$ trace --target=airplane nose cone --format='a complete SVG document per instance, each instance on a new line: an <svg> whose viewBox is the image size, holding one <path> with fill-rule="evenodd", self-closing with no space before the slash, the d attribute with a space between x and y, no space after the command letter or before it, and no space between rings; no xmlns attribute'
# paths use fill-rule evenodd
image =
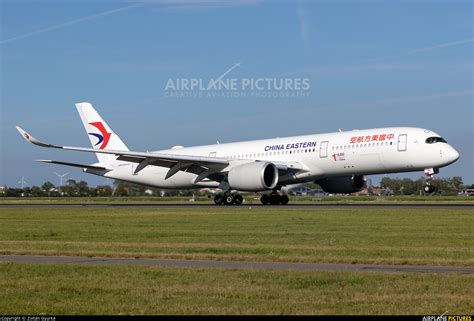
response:
<svg viewBox="0 0 474 321"><path fill-rule="evenodd" d="M460 156L460 155L454 148L450 146L447 151L445 155L447 159L448 159L450 163L452 163L458 160Z"/></svg>

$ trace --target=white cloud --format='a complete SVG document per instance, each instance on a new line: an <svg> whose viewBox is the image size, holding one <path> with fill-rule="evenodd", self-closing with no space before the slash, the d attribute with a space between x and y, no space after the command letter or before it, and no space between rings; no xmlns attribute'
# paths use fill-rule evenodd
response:
<svg viewBox="0 0 474 321"><path fill-rule="evenodd" d="M91 15L72 20L64 23L53 25L45 28L39 29L20 35L6 39L0 41L1 45L21 39L30 37L38 34L45 33L51 31L60 29L82 22L90 20L120 12L143 6L143 3L135 3L135 4L122 7L106 11Z"/></svg>
<svg viewBox="0 0 474 321"><path fill-rule="evenodd" d="M239 6L256 5L262 2L264 0L138 0L142 3L147 4L155 4L159 5L165 11L175 11L194 10L198 10L218 8L225 8Z"/></svg>
<svg viewBox="0 0 474 321"><path fill-rule="evenodd" d="M431 51L439 49L457 46L465 44L474 42L474 38L469 38L471 39L467 39L450 42L438 44L436 45L425 47L414 49L398 54L386 56L378 58L376 58L370 61L377 61L381 60L397 58L411 55L423 52Z"/></svg>
<svg viewBox="0 0 474 321"><path fill-rule="evenodd" d="M256 0L209 0L141 0L137 1L133 1L130 5L90 15L47 27L39 29L33 31L9 38L0 41L0 45L8 43L40 34L60 29L86 21L91 20L132 9L154 4L162 6L165 10L173 9L171 10L192 10L213 7L211 8L216 8L247 5L257 4L262 1Z"/></svg>
<svg viewBox="0 0 474 321"><path fill-rule="evenodd" d="M304 7L302 0L301 0L297 2L297 13L300 25L300 35L303 41L305 48L309 48L310 46L310 30L309 13Z"/></svg>

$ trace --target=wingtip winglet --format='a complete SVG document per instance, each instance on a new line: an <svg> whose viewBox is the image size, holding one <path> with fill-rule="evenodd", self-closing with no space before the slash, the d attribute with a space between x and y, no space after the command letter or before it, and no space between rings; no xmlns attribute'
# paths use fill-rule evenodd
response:
<svg viewBox="0 0 474 321"><path fill-rule="evenodd" d="M37 139L32 136L26 131L19 126L15 126L16 128L22 136L25 139L29 142L36 145L44 147L54 147L53 145L45 143Z"/></svg>
<svg viewBox="0 0 474 321"><path fill-rule="evenodd" d="M19 126L15 126L15 127L19 132L23 138L30 142L32 142L31 140L31 136L24 130Z"/></svg>

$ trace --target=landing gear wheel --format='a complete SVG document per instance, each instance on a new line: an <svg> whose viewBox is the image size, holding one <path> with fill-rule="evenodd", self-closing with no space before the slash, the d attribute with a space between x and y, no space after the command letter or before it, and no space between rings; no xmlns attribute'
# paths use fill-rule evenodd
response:
<svg viewBox="0 0 474 321"><path fill-rule="evenodd" d="M425 193L431 194L432 193L435 191L435 186L428 184L426 185L425 185L424 189Z"/></svg>
<svg viewBox="0 0 474 321"><path fill-rule="evenodd" d="M234 199L235 200L233 195L231 194L229 194L224 196L224 204L227 205L231 205L234 203Z"/></svg>
<svg viewBox="0 0 474 321"><path fill-rule="evenodd" d="M270 193L269 200L270 205L278 205L280 202L280 196L277 194L271 194Z"/></svg>
<svg viewBox="0 0 474 321"><path fill-rule="evenodd" d="M261 202L263 205L267 205L270 204L270 199L268 195L266 194L265 194L261 196Z"/></svg>
<svg viewBox="0 0 474 321"><path fill-rule="evenodd" d="M216 196L215 194L214 201L216 205L222 205L224 200L224 198L222 194L217 194Z"/></svg>
<svg viewBox="0 0 474 321"><path fill-rule="evenodd" d="M240 194L236 194L234 198L234 204L239 205L241 205L243 202L243 198Z"/></svg>
<svg viewBox="0 0 474 321"><path fill-rule="evenodd" d="M270 195L265 194L261 196L261 201L263 205L287 205L289 201L289 197L285 194L274 193L268 194Z"/></svg>
<svg viewBox="0 0 474 321"><path fill-rule="evenodd" d="M287 205L289 201L289 197L286 195L281 195L280 198L280 204L283 205Z"/></svg>

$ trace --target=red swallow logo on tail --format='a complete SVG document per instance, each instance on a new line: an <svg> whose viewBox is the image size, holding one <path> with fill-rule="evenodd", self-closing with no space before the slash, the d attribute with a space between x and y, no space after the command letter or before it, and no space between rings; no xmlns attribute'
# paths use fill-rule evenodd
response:
<svg viewBox="0 0 474 321"><path fill-rule="evenodd" d="M99 148L100 149L105 149L110 139L111 135L111 133L107 132L102 122L93 122L89 124L97 128L100 132L100 134L96 133L88 133L88 134L96 137L99 139L97 143L94 146L101 144Z"/></svg>

